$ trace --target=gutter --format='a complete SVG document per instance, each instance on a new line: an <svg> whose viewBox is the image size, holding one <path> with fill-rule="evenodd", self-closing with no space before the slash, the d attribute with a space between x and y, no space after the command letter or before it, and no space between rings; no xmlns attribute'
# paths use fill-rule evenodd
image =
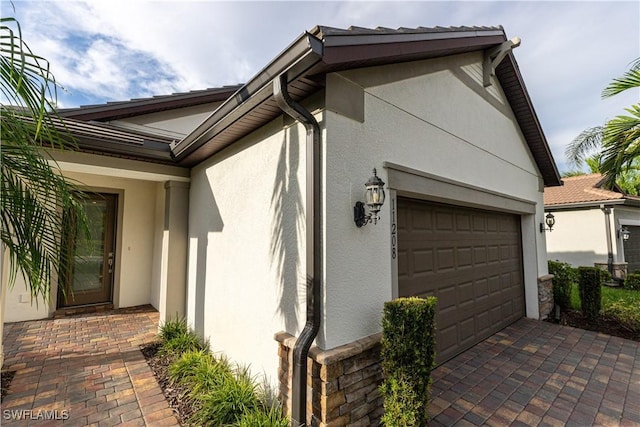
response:
<svg viewBox="0 0 640 427"><path fill-rule="evenodd" d="M257 106L268 100L273 94L272 81L280 76L284 75L288 77L287 83L296 79L322 60L323 42L306 31L262 70L247 83L238 90L222 104L186 137L178 143L171 146L173 156L179 163L211 139L233 124Z"/></svg>
<svg viewBox="0 0 640 427"><path fill-rule="evenodd" d="M613 247L611 231L611 214L612 208L604 205L600 205L600 208L604 214L605 218L606 238L608 254L607 264L608 268L608 272L610 273L612 278L614 277L613 264Z"/></svg>
<svg viewBox="0 0 640 427"><path fill-rule="evenodd" d="M306 129L306 223L306 305L307 317L305 326L296 341L293 350L292 397L291 427L306 426L307 388L307 361L309 349L319 330L321 319L320 312L322 260L320 233L320 222L321 212L320 197L321 191L320 128L318 123L312 114L298 103L292 100L288 92L288 76L284 73L277 78L273 80L273 93L279 107L287 114L304 125Z"/></svg>

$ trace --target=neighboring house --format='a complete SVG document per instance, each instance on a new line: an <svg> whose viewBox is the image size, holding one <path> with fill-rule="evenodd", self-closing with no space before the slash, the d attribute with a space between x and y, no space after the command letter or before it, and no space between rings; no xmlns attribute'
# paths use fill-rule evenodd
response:
<svg viewBox="0 0 640 427"><path fill-rule="evenodd" d="M380 379L378 343L383 302L402 295L438 296L438 361L449 359L521 317L544 318L549 307L540 308L539 288L548 289L545 238L538 225L544 221L543 189L561 182L553 159L503 29L486 27L377 29L317 27L303 34L245 85L68 110L63 113L79 138L80 152L53 154L64 172L105 197L90 200L95 218L108 219L109 243L94 264L81 270L95 280L74 282L78 293L94 291L93 303L112 303L115 307L152 303L163 318L183 313L196 331L211 339L212 347L280 384L281 395L293 405L294 417L304 418L306 343L316 342L310 353L312 381L308 417L324 423L370 422L381 414L376 382ZM360 228L354 224L354 205L361 200L373 167L385 183L386 197L377 221ZM6 321L45 317L66 303L55 294L50 307L32 307L19 283L7 298ZM99 264L109 265L110 276L95 273Z"/></svg>
<svg viewBox="0 0 640 427"><path fill-rule="evenodd" d="M563 179L564 185L560 187L546 188L544 195L545 210L553 214L556 222L552 232L547 234L547 251L549 259L562 261L577 266L608 265L610 260L616 277L622 278L626 270L632 272L640 270L640 197L626 195L617 186L610 190L603 187L603 177L599 174L591 174ZM627 241L623 238L627 233Z"/></svg>

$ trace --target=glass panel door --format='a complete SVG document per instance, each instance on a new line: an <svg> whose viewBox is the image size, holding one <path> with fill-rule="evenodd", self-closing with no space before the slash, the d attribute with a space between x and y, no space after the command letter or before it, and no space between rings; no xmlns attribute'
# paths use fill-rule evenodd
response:
<svg viewBox="0 0 640 427"><path fill-rule="evenodd" d="M73 248L73 255L70 259L66 275L63 279L60 305L66 307L71 306L112 302L112 290L114 266L115 219L117 195L109 194L92 194L82 201L87 218L90 237L80 230L69 230L67 237L67 244Z"/></svg>

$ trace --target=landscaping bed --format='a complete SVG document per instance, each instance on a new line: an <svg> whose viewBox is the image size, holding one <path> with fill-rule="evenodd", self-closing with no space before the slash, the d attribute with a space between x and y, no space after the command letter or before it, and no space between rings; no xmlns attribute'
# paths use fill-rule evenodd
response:
<svg viewBox="0 0 640 427"><path fill-rule="evenodd" d="M141 350L153 372L169 404L182 426L221 425L232 427L287 427L289 422L275 396L274 392L267 383L260 384L257 377L252 376L248 368L232 362L223 355L212 352L207 341L202 340L193 330L188 327L183 319L169 320L161 326L157 342L141 345Z"/></svg>
<svg viewBox="0 0 640 427"><path fill-rule="evenodd" d="M147 344L141 345L141 351L154 374L170 406L181 425L187 425L187 420L193 415L194 409L192 401L184 398L187 391L185 387L170 383L168 370L173 358L169 356L164 356L158 353L160 346L159 341Z"/></svg>
<svg viewBox="0 0 640 427"><path fill-rule="evenodd" d="M640 333L629 329L624 326L614 317L603 315L593 320L586 319L580 311L571 309L562 312L559 322L552 318L547 320L551 322L578 328L602 333L640 342Z"/></svg>

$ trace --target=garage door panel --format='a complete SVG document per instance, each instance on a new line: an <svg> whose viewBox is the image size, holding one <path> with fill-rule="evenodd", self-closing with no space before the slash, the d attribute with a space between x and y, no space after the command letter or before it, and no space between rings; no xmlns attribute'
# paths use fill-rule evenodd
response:
<svg viewBox="0 0 640 427"><path fill-rule="evenodd" d="M398 204L399 296L420 296L433 295L438 297L437 315L437 362L441 363L501 329L524 315L524 290L522 278L522 259L519 216L465 208L400 198Z"/></svg>

